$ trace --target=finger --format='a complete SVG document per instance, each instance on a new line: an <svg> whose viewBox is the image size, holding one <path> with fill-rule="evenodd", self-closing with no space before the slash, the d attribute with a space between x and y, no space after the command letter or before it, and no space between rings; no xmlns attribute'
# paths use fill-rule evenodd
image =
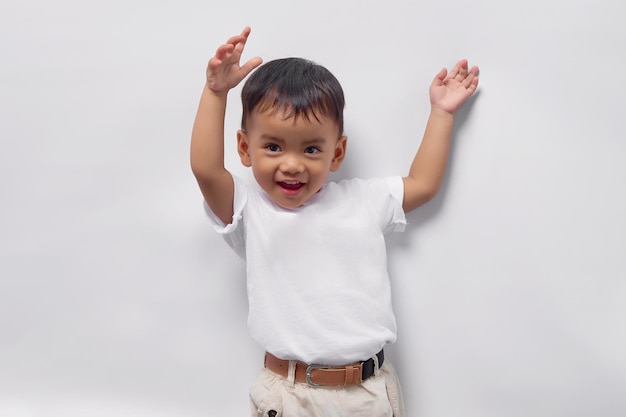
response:
<svg viewBox="0 0 626 417"><path fill-rule="evenodd" d="M242 42L245 43L251 31L251 30L247 25L239 35L237 35L233 36L228 39L227 44L231 44L235 45Z"/></svg>
<svg viewBox="0 0 626 417"><path fill-rule="evenodd" d="M467 77L468 73L468 64L467 60L462 60L458 62L459 68L458 76L460 80L464 80Z"/></svg>
<svg viewBox="0 0 626 417"><path fill-rule="evenodd" d="M235 45L240 44L238 43L245 42L246 38L240 35L230 37L227 41L226 44Z"/></svg>
<svg viewBox="0 0 626 417"><path fill-rule="evenodd" d="M234 52L235 52L240 55L243 51L245 46L245 40L241 42L240 42L235 45Z"/></svg>
<svg viewBox="0 0 626 417"><path fill-rule="evenodd" d="M473 76L472 82L470 88L473 88L474 91L477 87L479 82L479 75L480 71L478 66L473 66L470 72Z"/></svg>
<svg viewBox="0 0 626 417"><path fill-rule="evenodd" d="M450 72L448 78L455 78L459 79L459 76L464 77L467 71L467 60L463 59L458 61Z"/></svg>
<svg viewBox="0 0 626 417"><path fill-rule="evenodd" d="M208 63L208 68L210 69L214 69L219 67L223 64L222 60L216 57L214 57L210 59Z"/></svg>
<svg viewBox="0 0 626 417"><path fill-rule="evenodd" d="M454 78L458 75L460 70L460 66L459 63L458 63L453 66L453 68L449 71L448 76L448 78Z"/></svg>
<svg viewBox="0 0 626 417"><path fill-rule="evenodd" d="M465 77L462 81L462 84L466 86L470 84L472 84L471 83L473 79L478 77L479 70L477 66L473 66L469 71L468 70Z"/></svg>
<svg viewBox="0 0 626 417"><path fill-rule="evenodd" d="M443 84L444 80L445 80L448 73L447 69L446 68L442 68L433 80L432 84L436 85L440 85Z"/></svg>
<svg viewBox="0 0 626 417"><path fill-rule="evenodd" d="M464 80L462 81L462 85L467 88L474 83L475 79L477 83L478 77L478 68L477 66L473 66L466 76Z"/></svg>
<svg viewBox="0 0 626 417"><path fill-rule="evenodd" d="M236 48L237 52L241 53L243 50L247 41L249 35L251 31L250 27L246 26L242 32L239 36L239 42L236 43Z"/></svg>
<svg viewBox="0 0 626 417"><path fill-rule="evenodd" d="M466 91L470 92L469 93L469 95L473 94L476 90L478 85L479 79L478 77L473 77L471 83L466 87Z"/></svg>
<svg viewBox="0 0 626 417"><path fill-rule="evenodd" d="M465 88L467 88L474 82L472 81L476 78L474 76L470 74L461 81L461 85Z"/></svg>
<svg viewBox="0 0 626 417"><path fill-rule="evenodd" d="M263 62L262 58L258 57L254 57L249 60L244 64L241 66L241 70L245 76L248 74L257 67Z"/></svg>
<svg viewBox="0 0 626 417"><path fill-rule="evenodd" d="M226 44L219 46L214 56L221 60L227 54L233 51L234 49L234 45L230 44Z"/></svg>
<svg viewBox="0 0 626 417"><path fill-rule="evenodd" d="M233 36L226 42L230 44L237 46L241 44L245 45L246 42L251 31L250 27L246 27L239 35Z"/></svg>
<svg viewBox="0 0 626 417"><path fill-rule="evenodd" d="M251 28L248 26L246 26L243 30L240 35L241 36L245 37L247 39L251 31Z"/></svg>

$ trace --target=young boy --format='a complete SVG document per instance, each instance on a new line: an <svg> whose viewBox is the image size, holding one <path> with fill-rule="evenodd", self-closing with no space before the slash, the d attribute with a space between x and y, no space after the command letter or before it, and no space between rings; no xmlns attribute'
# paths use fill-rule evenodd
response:
<svg viewBox="0 0 626 417"><path fill-rule="evenodd" d="M347 137L343 133L344 96L340 84L327 69L306 60L295 58L271 61L253 73L242 89L243 111L241 129L237 134L237 149L243 166L251 167L256 182L250 185L231 175L224 165L224 121L227 93L263 62L258 56L240 65L240 58L251 29L247 28L227 41L208 62L207 77L193 128L191 147L191 167L210 211L212 225L247 263L248 323L252 337L266 350L265 367L250 392L252 416L404 416L402 396L395 372L383 352L384 345L396 341L396 330L387 272L384 234L405 229L405 213L429 201L438 191L446 169L455 112L478 87L478 67L469 68L466 60L459 61L450 72L442 68L430 86L431 112L421 144L407 176L382 179L327 182L328 173L338 170L346 154Z"/></svg>

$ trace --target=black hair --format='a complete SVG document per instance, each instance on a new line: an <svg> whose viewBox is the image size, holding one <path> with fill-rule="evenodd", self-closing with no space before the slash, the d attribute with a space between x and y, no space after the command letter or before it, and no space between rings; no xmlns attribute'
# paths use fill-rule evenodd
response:
<svg viewBox="0 0 626 417"><path fill-rule="evenodd" d="M298 58L285 58L267 62L257 69L244 84L241 95L243 110L241 127L245 131L247 121L253 110L264 111L271 109L283 110L288 117L303 117L308 121L312 117L319 121L319 116L324 116L332 119L339 125L339 134L343 134L343 111L345 104L344 94L340 84L333 74L324 67L306 59Z"/></svg>

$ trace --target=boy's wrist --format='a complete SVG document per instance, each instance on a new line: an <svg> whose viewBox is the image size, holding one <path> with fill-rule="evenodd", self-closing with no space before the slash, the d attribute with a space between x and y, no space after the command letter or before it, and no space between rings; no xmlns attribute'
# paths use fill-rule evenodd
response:
<svg viewBox="0 0 626 417"><path fill-rule="evenodd" d="M224 99L226 98L230 89L222 90L215 90L210 87L208 83L204 86L209 94L217 98Z"/></svg>
<svg viewBox="0 0 626 417"><path fill-rule="evenodd" d="M454 117L454 112L451 112L434 106L432 107L431 108L431 115L444 118L449 118L453 119Z"/></svg>

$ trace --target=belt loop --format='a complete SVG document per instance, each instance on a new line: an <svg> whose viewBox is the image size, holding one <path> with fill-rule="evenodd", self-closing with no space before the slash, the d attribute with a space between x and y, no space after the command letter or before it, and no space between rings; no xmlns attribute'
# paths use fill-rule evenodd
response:
<svg viewBox="0 0 626 417"><path fill-rule="evenodd" d="M376 353L372 358L374 362L374 376L378 376L379 372L379 363L378 356Z"/></svg>
<svg viewBox="0 0 626 417"><path fill-rule="evenodd" d="M291 387L295 387L295 380L296 366L297 362L293 360L289 360L288 374L287 379Z"/></svg>

